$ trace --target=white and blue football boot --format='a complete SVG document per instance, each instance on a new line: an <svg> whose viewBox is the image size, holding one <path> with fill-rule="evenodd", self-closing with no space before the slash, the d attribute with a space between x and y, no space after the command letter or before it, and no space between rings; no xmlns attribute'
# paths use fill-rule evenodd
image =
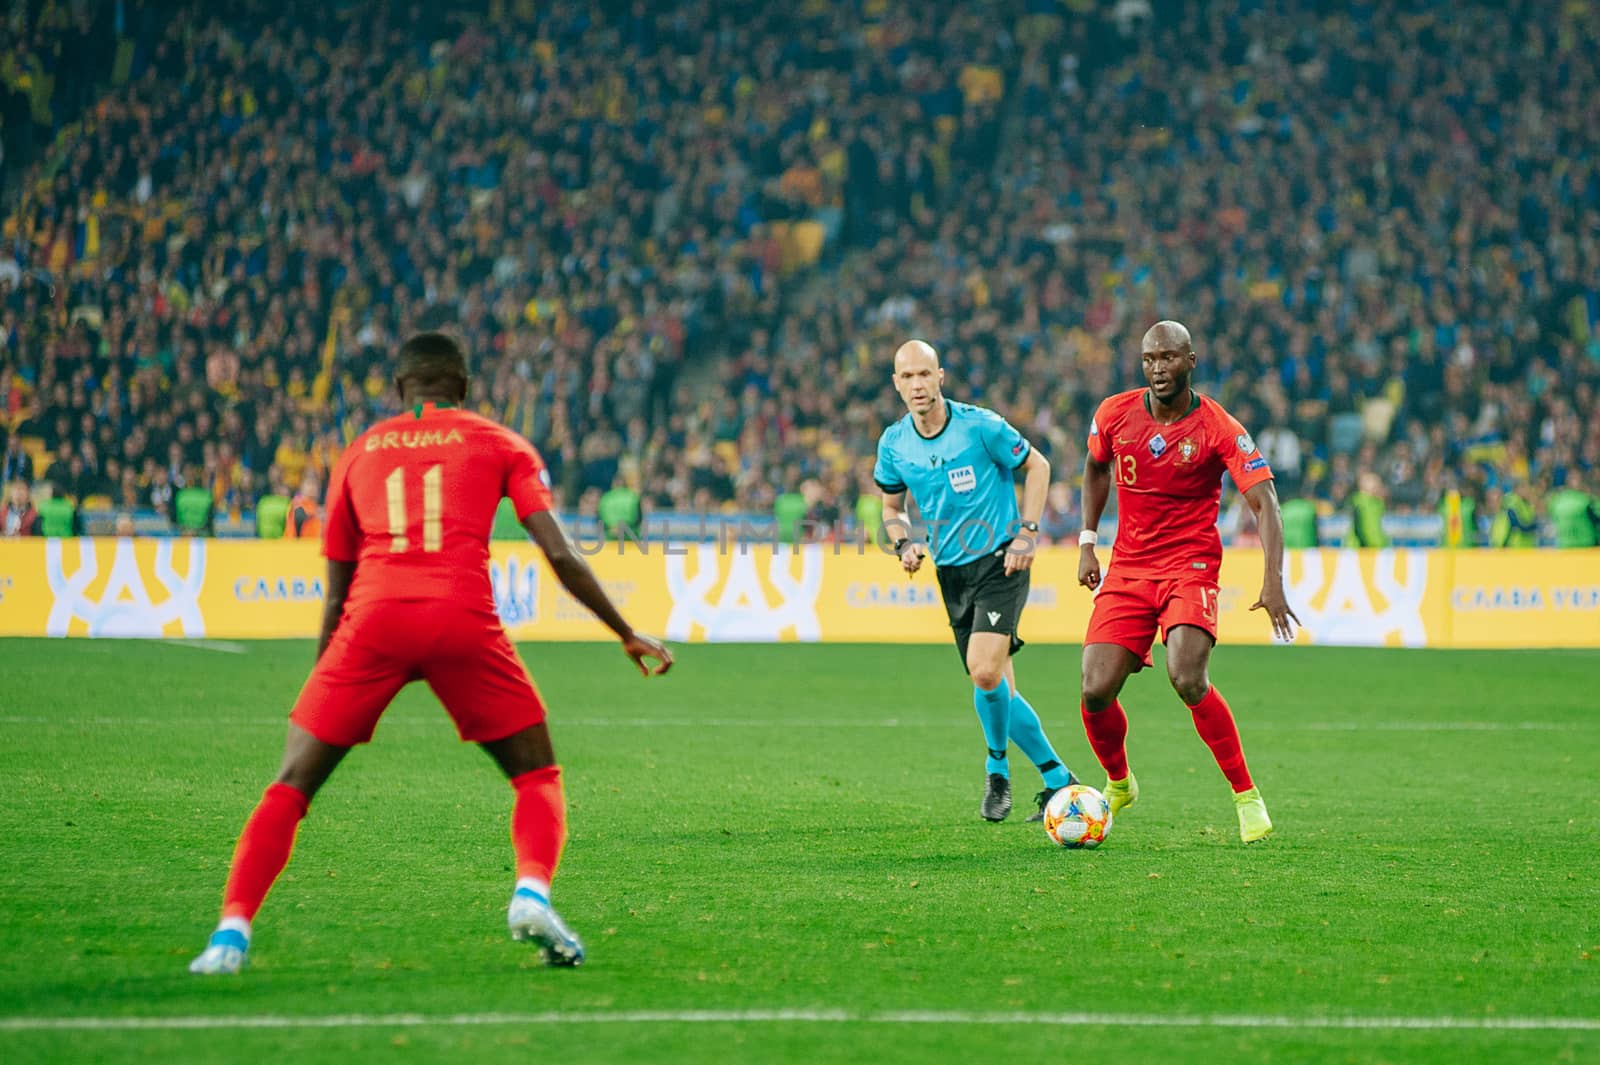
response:
<svg viewBox="0 0 1600 1065"><path fill-rule="evenodd" d="M245 933L235 928L220 928L212 934L204 951L189 964L190 973L206 975L229 975L239 973L246 963L249 940Z"/></svg>
<svg viewBox="0 0 1600 1065"><path fill-rule="evenodd" d="M513 894L508 913L508 925L513 939L520 942L531 942L541 949L547 963L552 966L573 967L583 963L585 953L581 941L565 924L544 896L528 887L518 887Z"/></svg>

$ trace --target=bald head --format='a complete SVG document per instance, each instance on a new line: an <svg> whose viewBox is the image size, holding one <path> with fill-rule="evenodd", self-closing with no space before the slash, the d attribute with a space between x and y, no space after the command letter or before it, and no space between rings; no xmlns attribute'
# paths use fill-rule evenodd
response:
<svg viewBox="0 0 1600 1065"><path fill-rule="evenodd" d="M895 387L910 412L920 418L936 408L942 408L942 385L944 372L940 366L937 352L932 346L921 340L911 340L901 345L895 352L893 379Z"/></svg>
<svg viewBox="0 0 1600 1065"><path fill-rule="evenodd" d="M1183 324L1172 320L1164 320L1155 324L1145 333L1142 343L1142 367L1146 380L1155 399L1164 404L1189 402L1190 378L1197 361L1189 331Z"/></svg>
<svg viewBox="0 0 1600 1065"><path fill-rule="evenodd" d="M896 351L894 358L895 372L899 373L903 368L916 367L927 367L935 370L939 369L939 358L936 350L929 344L921 340L913 339L901 345Z"/></svg>
<svg viewBox="0 0 1600 1065"><path fill-rule="evenodd" d="M1192 339L1188 330L1182 323L1172 320L1163 320L1155 324L1145 333L1142 343L1142 352L1170 351L1185 352L1192 350Z"/></svg>

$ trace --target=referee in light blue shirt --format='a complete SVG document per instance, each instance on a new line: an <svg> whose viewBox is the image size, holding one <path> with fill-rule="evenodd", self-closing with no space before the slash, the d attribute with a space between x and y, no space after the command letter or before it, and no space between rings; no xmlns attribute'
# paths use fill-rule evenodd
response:
<svg viewBox="0 0 1600 1065"><path fill-rule="evenodd" d="M958 648L974 685L974 702L986 741L986 785L979 814L995 823L1007 817L1012 807L1007 749L1011 741L1038 767L1044 783L1029 821L1042 821L1044 808L1055 791L1077 780L1060 761L1044 733L1038 715L1017 690L1011 658L1024 644L1016 633L1027 595L1038 530L1050 478L1050 464L1001 416L985 408L946 400L942 393L944 374L935 349L918 339L903 344L895 353L893 381L909 412L886 429L879 440L874 479L884 494L884 528L906 573L915 575L927 551L914 539L906 507L907 491L915 499L929 532L937 577ZM1020 517L1013 478L1018 469L1026 471Z"/></svg>

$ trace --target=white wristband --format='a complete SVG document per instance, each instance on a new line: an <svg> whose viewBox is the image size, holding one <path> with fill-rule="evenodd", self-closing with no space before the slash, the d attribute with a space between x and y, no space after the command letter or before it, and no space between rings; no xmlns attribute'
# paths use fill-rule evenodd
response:
<svg viewBox="0 0 1600 1065"><path fill-rule="evenodd" d="M1078 540L1080 546L1095 546L1098 542L1098 535L1095 530L1085 529L1080 532Z"/></svg>

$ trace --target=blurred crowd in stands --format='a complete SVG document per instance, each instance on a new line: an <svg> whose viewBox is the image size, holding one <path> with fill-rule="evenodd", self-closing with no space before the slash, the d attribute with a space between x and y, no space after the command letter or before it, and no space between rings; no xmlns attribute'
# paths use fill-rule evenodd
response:
<svg viewBox="0 0 1600 1065"><path fill-rule="evenodd" d="M879 431L902 412L889 383L889 355L906 336L923 336L943 352L948 396L999 408L1049 455L1057 472L1045 531L1073 540L1085 428L1099 398L1137 384L1139 336L1161 317L1185 320L1200 352L1196 383L1249 426L1276 471L1280 496L1350 517L1353 542L1382 542L1381 513L1435 515L1459 542L1524 543L1570 510L1594 525L1600 466L1600 83L1595 2L1334 0L1009 0L987 3L482 0L478 3L21 0L0 28L0 475L8 533L47 495L90 511L202 528L251 525L263 496L294 532L347 440L394 404L386 369L398 340L419 327L459 331L477 361L471 404L528 436L547 457L563 505L587 515L619 497L645 511L796 511L839 526L875 520L870 467ZM1248 537L1248 512L1229 496L1223 524Z"/></svg>

